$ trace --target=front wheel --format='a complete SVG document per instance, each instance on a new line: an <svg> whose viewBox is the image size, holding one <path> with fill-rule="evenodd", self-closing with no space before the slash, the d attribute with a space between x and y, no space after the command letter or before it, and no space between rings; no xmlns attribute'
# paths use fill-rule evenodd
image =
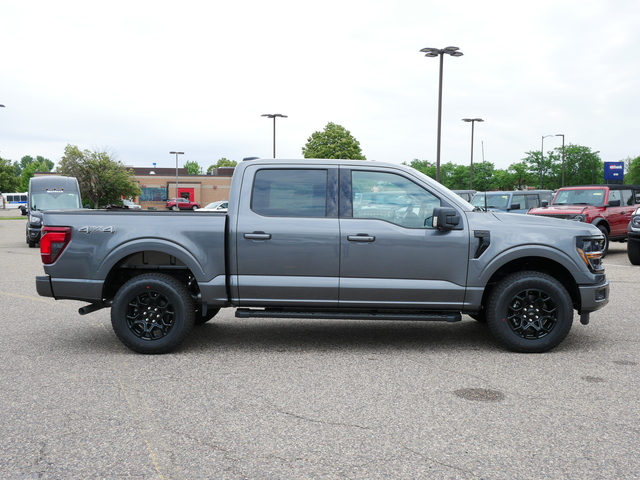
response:
<svg viewBox="0 0 640 480"><path fill-rule="evenodd" d="M634 240L629 240L627 246L627 252L629 260L632 265L640 265L640 241Z"/></svg>
<svg viewBox="0 0 640 480"><path fill-rule="evenodd" d="M597 228L600 230L604 237L604 245L602 251L602 258L604 258L608 252L609 244L608 232L606 227L602 225L597 225Z"/></svg>
<svg viewBox="0 0 640 480"><path fill-rule="evenodd" d="M487 321L493 335L511 350L523 353L539 353L553 349L564 340L571 328L573 319L573 310L571 297L561 283L549 275L537 272L527 271L509 275L499 282L489 297L487 312Z"/></svg>
<svg viewBox="0 0 640 480"><path fill-rule="evenodd" d="M111 310L111 320L114 331L123 344L136 352L148 354L166 353L176 348L191 330L194 324L194 303L186 287L170 275L153 273L137 276L125 283L116 293Z"/></svg>

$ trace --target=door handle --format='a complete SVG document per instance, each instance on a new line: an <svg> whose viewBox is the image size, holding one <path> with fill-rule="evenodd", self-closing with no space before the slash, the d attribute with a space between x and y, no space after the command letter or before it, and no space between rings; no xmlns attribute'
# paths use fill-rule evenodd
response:
<svg viewBox="0 0 640 480"><path fill-rule="evenodd" d="M271 239L271 234L259 231L259 232L246 233L242 236L246 239L253 240L267 240Z"/></svg>
<svg viewBox="0 0 640 480"><path fill-rule="evenodd" d="M347 236L348 241L350 241L364 243L374 242L375 240L375 236L372 236L367 234L359 233L361 234Z"/></svg>

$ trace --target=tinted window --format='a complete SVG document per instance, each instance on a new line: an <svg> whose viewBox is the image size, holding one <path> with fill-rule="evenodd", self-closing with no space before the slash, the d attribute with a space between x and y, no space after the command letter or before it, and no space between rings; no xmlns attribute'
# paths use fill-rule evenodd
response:
<svg viewBox="0 0 640 480"><path fill-rule="evenodd" d="M309 170L262 169L257 172L254 181L251 203L251 209L260 215L271 216L313 217L325 217L327 213L327 170Z"/></svg>
<svg viewBox="0 0 640 480"><path fill-rule="evenodd" d="M353 218L365 218L385 220L409 228L423 228L432 226L432 217L434 208L441 205L440 199L413 182L399 175L381 172L352 171Z"/></svg>

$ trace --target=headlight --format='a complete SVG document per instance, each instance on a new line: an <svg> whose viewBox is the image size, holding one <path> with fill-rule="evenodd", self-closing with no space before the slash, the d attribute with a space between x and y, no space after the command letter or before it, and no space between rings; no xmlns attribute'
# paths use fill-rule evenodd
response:
<svg viewBox="0 0 640 480"><path fill-rule="evenodd" d="M32 224L36 225L40 225L42 221L42 218L38 216L30 215L29 218L29 222Z"/></svg>
<svg viewBox="0 0 640 480"><path fill-rule="evenodd" d="M631 228L638 229L640 229L640 215L636 215L632 217L630 224Z"/></svg>
<svg viewBox="0 0 640 480"><path fill-rule="evenodd" d="M578 237L576 246L578 253L589 269L593 272L600 272L604 271L604 267L602 265L602 253L604 246L604 238L590 237Z"/></svg>
<svg viewBox="0 0 640 480"><path fill-rule="evenodd" d="M569 220L577 221L581 222L585 222L586 220L586 216L582 214L577 214L569 218Z"/></svg>

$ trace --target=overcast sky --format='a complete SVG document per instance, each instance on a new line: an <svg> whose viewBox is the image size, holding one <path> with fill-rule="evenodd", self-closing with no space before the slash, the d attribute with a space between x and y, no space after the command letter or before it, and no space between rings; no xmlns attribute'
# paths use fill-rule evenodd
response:
<svg viewBox="0 0 640 480"><path fill-rule="evenodd" d="M439 1L417 0L327 0L309 3L298 0L172 1L0 0L0 105L0 157L15 161L26 155L41 155L57 163L68 143L84 149L111 151L124 165L175 167L174 150L185 151L179 162L196 161L205 169L222 157L238 161L247 156L272 157L273 121L260 115L270 113L286 114L276 125L277 157L298 159L309 136L333 121L353 133L367 159L397 163L436 159L439 59L423 57L420 48L458 46L465 56L444 58L441 163L469 164L472 126L461 118L483 118L485 123L475 123L474 162L486 160L503 169L541 148L543 135L565 134L565 143L583 145L599 152L603 161L619 161L640 156L639 112L640 87L640 0ZM544 140L545 152L562 145L562 138L553 136Z"/></svg>

